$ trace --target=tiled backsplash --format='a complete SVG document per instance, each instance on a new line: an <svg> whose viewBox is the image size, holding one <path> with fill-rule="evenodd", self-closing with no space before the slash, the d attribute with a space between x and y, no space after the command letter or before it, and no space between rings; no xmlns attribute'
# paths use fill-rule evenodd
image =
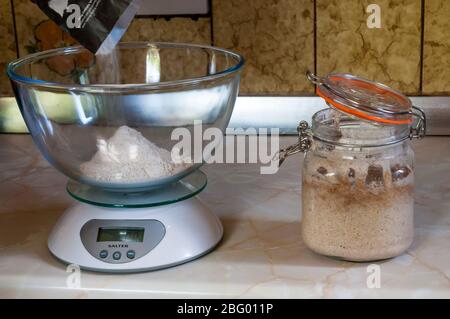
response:
<svg viewBox="0 0 450 319"><path fill-rule="evenodd" d="M425 94L446 94L450 93L450 1L446 0L425 0L424 13L425 14L424 27L423 66L423 81L422 92Z"/></svg>
<svg viewBox="0 0 450 319"><path fill-rule="evenodd" d="M306 69L322 75L331 72L348 72L379 81L412 95L422 95L450 94L450 1L446 0L224 0L212 0L210 14L193 17L136 17L124 37L125 41L142 40L205 43L236 50L244 55L247 62L241 86L241 95L311 95L315 89L305 79ZM10 85L4 73L7 62L18 56L22 56L40 48L36 38L36 25L48 19L30 0L0 0L0 95L11 95ZM367 20L371 14L366 8L371 4L377 4L381 9L381 28L368 28ZM56 47L64 45L56 36L52 43Z"/></svg>
<svg viewBox="0 0 450 319"><path fill-rule="evenodd" d="M325 74L331 72L346 72L364 76L390 85L408 94L416 94L420 92L421 20L421 0L372 0L368 1L354 0L317 0L317 74ZM377 3L381 9L381 28L368 29L367 20L369 15L366 11L367 6L372 3Z"/></svg>
<svg viewBox="0 0 450 319"><path fill-rule="evenodd" d="M313 86L309 84L305 77L306 70L314 68L314 1L308 0L282 0L278 1L270 0L244 1L240 0L212 0L213 37L214 45L236 50L243 54L247 61L241 86L241 94L274 94L279 95L290 94L313 93Z"/></svg>
<svg viewBox="0 0 450 319"><path fill-rule="evenodd" d="M0 0L0 96L7 95L11 93L10 84L8 79L5 73L5 69L8 62L17 57L13 18L12 13L11 2L8 0Z"/></svg>

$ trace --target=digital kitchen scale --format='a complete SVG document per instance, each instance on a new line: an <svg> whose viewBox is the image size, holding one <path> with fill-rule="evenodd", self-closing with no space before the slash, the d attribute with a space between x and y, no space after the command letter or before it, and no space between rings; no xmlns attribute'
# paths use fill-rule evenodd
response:
<svg viewBox="0 0 450 319"><path fill-rule="evenodd" d="M48 241L48 247L54 256L66 263L78 265L83 269L106 272L135 272L161 269L181 264L197 258L211 251L221 240L223 233L222 222L195 196L205 188L207 181L206 175L198 170L175 183L143 192L132 193L107 191L73 181L69 182L67 188L69 194L80 202L68 209L53 228Z"/></svg>
<svg viewBox="0 0 450 319"><path fill-rule="evenodd" d="M202 138L197 142L197 131L212 128L225 132L231 117L237 95L244 58L239 54L220 48L195 44L139 42L120 42L104 57L94 56L82 46L63 47L35 53L11 62L7 70L22 115L37 147L52 166L73 181L68 182L67 190L79 203L68 209L53 228L48 241L49 250L62 261L95 271L116 272L133 272L165 268L189 261L207 253L217 245L223 234L222 224L196 196L206 185L206 175L196 170L212 156L202 148L207 144ZM55 77L55 59L76 62L76 68ZM182 158L172 158L173 147L191 138L194 154L182 147ZM130 72L130 59L119 59L115 57L132 57L131 65L137 66L141 72ZM210 144L218 145L219 141L216 137ZM201 151L197 159L197 145Z"/></svg>

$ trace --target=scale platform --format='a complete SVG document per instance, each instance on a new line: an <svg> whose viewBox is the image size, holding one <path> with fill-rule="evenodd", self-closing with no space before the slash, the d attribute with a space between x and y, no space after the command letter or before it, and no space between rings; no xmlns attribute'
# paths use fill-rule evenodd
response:
<svg viewBox="0 0 450 319"><path fill-rule="evenodd" d="M205 188L207 181L206 175L198 170L175 183L164 187L137 193L109 192L72 181L68 183L67 189L70 195L80 202L66 211L54 227L48 240L48 247L52 254L65 263L78 265L82 269L105 272L135 272L156 270L182 264L207 254L217 246L223 235L223 228L220 220L195 196Z"/></svg>

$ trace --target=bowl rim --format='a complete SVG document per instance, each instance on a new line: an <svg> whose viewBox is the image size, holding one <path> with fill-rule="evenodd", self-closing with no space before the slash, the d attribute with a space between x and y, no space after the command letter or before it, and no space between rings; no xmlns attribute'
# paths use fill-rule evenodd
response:
<svg viewBox="0 0 450 319"><path fill-rule="evenodd" d="M151 83L121 84L91 84L61 83L42 80L20 75L14 71L19 67L44 58L65 54L66 55L78 52L86 49L80 45L58 48L34 53L10 62L7 67L7 74L11 81L15 81L36 87L52 89L77 90L88 91L92 92L99 91L103 92L108 91L125 91L156 90L184 85L197 85L204 82L209 82L240 71L245 63L244 57L240 53L225 49L208 45L184 43L166 42L133 41L131 42L121 42L115 47L134 48L142 48L155 46L162 48L183 48L206 49L227 54L237 59L237 63L227 69L213 74L200 77Z"/></svg>

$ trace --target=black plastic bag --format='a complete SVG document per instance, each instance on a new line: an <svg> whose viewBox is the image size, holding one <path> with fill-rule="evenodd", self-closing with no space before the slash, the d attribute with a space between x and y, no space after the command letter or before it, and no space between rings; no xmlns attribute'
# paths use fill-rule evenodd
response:
<svg viewBox="0 0 450 319"><path fill-rule="evenodd" d="M81 0L77 1L65 0L31 0L37 4L44 13L86 48L93 53L97 54L106 54L112 50L121 38L127 29L138 9L140 4L140 0Z"/></svg>

